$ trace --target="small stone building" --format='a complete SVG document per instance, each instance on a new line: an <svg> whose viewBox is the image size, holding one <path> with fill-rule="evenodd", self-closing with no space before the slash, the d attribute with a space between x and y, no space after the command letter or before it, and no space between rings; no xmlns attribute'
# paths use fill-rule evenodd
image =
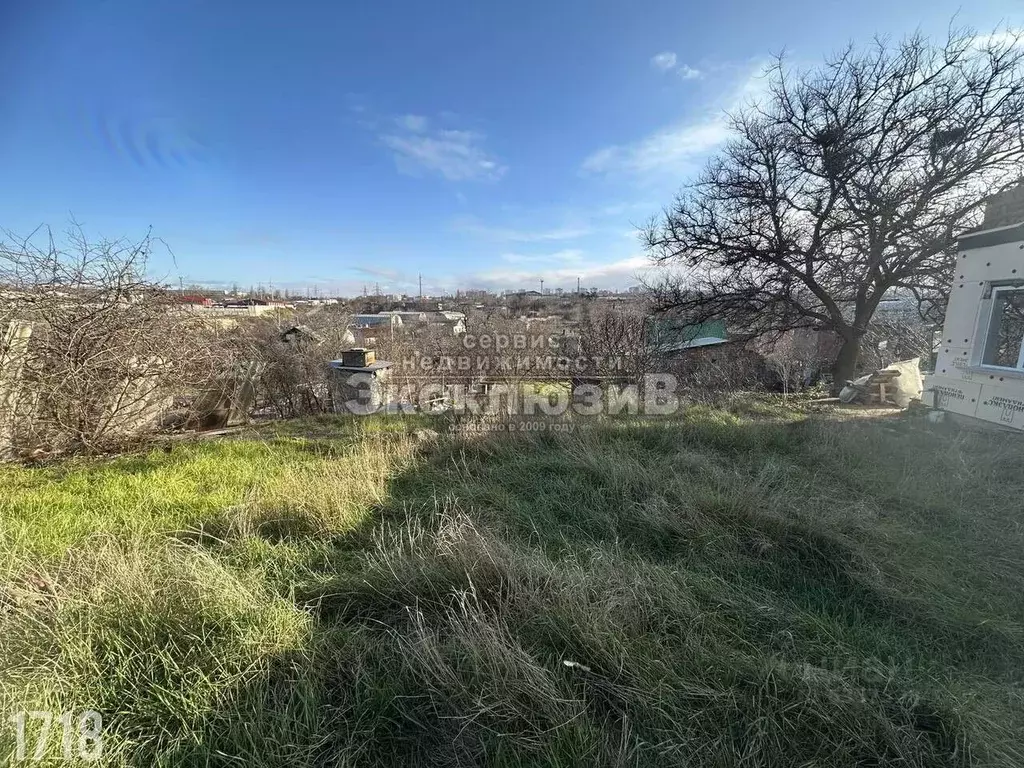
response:
<svg viewBox="0 0 1024 768"><path fill-rule="evenodd" d="M390 383L392 363L385 361L375 361L375 350L357 347L342 352L342 359L328 362L331 400L335 412L365 415L385 409L391 401Z"/></svg>

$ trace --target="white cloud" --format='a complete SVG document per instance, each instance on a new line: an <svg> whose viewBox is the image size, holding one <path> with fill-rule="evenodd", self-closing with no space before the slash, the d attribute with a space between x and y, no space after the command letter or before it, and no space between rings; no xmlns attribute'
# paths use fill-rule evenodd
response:
<svg viewBox="0 0 1024 768"><path fill-rule="evenodd" d="M666 51L657 54L650 59L650 64L653 68L663 72L668 72L674 70L684 80L699 79L703 74L700 70L678 62L678 58L676 53L670 51Z"/></svg>
<svg viewBox="0 0 1024 768"><path fill-rule="evenodd" d="M582 173L600 175L627 175L645 177L668 175L676 176L691 172L713 151L729 138L730 130L727 112L738 108L763 93L764 81L760 76L760 65L753 75L748 74L745 80L735 89L726 103L705 111L699 117L688 119L658 130L636 142L602 148L585 158L581 167Z"/></svg>
<svg viewBox="0 0 1024 768"><path fill-rule="evenodd" d="M991 48L1016 47L1024 44L1024 29L1018 28L1008 28L985 35L975 35L972 41L972 46L979 50L985 50Z"/></svg>
<svg viewBox="0 0 1024 768"><path fill-rule="evenodd" d="M382 278L392 283L403 284L412 284L414 279L398 270L388 268L358 267L350 267L351 271L361 275L377 278Z"/></svg>
<svg viewBox="0 0 1024 768"><path fill-rule="evenodd" d="M655 199L638 199L629 201L621 200L582 207L575 206L552 208L505 208L504 214L513 217L500 225L486 223L473 216L466 215L456 218L450 227L453 231L478 237L483 240L505 243L536 243L580 240L597 236L619 236L623 227L645 219L661 205Z"/></svg>
<svg viewBox="0 0 1024 768"><path fill-rule="evenodd" d="M582 225L569 225L551 228L533 229L521 229L506 227L489 226L480 222L473 218L466 217L456 220L452 226L455 231L471 234L497 241L518 242L536 242L570 240L581 238L591 233L591 227Z"/></svg>
<svg viewBox="0 0 1024 768"><path fill-rule="evenodd" d="M451 181L480 180L496 180L502 178L507 168L483 148L484 135L473 131L444 129L429 129L429 121L421 116L407 115L395 120L401 130L380 136L381 142L393 152L398 169L405 174L418 175L424 171L436 173Z"/></svg>
<svg viewBox="0 0 1024 768"><path fill-rule="evenodd" d="M688 170L695 163L726 140L729 134L728 124L724 116L717 115L701 121L684 123L658 131L633 144L607 147L597 151L584 160L582 169L585 173L642 175L657 171L675 172Z"/></svg>
<svg viewBox="0 0 1024 768"><path fill-rule="evenodd" d="M421 133L427 129L429 122L427 118L420 115L408 114L396 118L396 122L399 127L414 133Z"/></svg>
<svg viewBox="0 0 1024 768"><path fill-rule="evenodd" d="M422 273L424 291L432 296L468 288L485 288L494 292L537 288L540 280L544 280L545 288L575 290L578 277L583 288L623 289L635 284L643 277L651 277L657 270L643 254L616 257L613 253L605 253L596 258L580 250L570 249L546 254L530 255L506 254L490 266L481 266L474 272L440 273L432 269L424 269ZM397 269L382 265L378 267L350 267L337 274L311 274L282 276L273 280L274 287L304 293L316 287L321 296L335 295L358 296L364 292L399 293L415 294L419 289L419 271L413 268ZM193 276L187 280L214 287L230 287L231 281Z"/></svg>
<svg viewBox="0 0 1024 768"><path fill-rule="evenodd" d="M650 63L652 67L661 71L668 71L674 68L677 62L677 56L674 52L666 51L657 54L650 59Z"/></svg>
<svg viewBox="0 0 1024 768"><path fill-rule="evenodd" d="M584 254L583 251L578 249L567 249L548 254L530 254L508 253L502 254L501 258L505 261L511 263L542 263L553 264L573 262L582 262Z"/></svg>
<svg viewBox="0 0 1024 768"><path fill-rule="evenodd" d="M621 258L602 261L588 258L584 252L571 250L530 257L523 261L510 261L474 272L453 274L424 273L424 291L434 295L469 288L483 288L497 292L537 288L543 278L545 288L572 291L576 289L578 278L583 289L623 289L635 284L645 276L651 276L656 269L644 255L636 254ZM348 275L326 276L310 276L294 282L275 280L273 285L304 292L310 285L318 286L322 295L333 294L357 296L365 290L386 293L414 293L418 291L418 274L389 269L351 268Z"/></svg>
<svg viewBox="0 0 1024 768"><path fill-rule="evenodd" d="M467 279L470 284L495 290L512 290L536 287L542 278L546 287L574 290L578 277L583 288L623 288L636 283L639 277L649 272L651 268L650 262L644 255L634 255L620 260L604 263L576 263L549 268L528 270L518 269L496 269L479 273Z"/></svg>

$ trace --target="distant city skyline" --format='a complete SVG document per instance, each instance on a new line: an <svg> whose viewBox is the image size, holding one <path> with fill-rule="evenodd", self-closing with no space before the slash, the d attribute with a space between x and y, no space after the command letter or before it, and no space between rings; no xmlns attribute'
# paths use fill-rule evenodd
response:
<svg viewBox="0 0 1024 768"><path fill-rule="evenodd" d="M180 281L178 285L164 284L169 289L181 295L199 294L243 297L266 296L313 299L322 298L346 298L351 299L376 297L403 298L408 300L446 298L499 297L528 293L550 296L584 294L592 292L626 294L637 293L643 290L643 285L630 285L622 287L602 288L581 285L569 291L561 287L527 288L517 288L502 290L495 290L476 288L461 288L441 293L413 293L385 291L379 285L365 286L356 294L330 292L319 286L292 287L258 283L244 284L233 280L229 286L207 285Z"/></svg>

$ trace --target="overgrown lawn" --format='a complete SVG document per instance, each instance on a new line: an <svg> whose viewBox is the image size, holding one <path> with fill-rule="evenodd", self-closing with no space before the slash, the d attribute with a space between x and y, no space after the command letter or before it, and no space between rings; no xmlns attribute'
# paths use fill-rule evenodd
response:
<svg viewBox="0 0 1024 768"><path fill-rule="evenodd" d="M442 423L396 418L288 423L241 439L176 446L169 453L35 468L0 466L0 712L98 710L104 715L103 765L367 766L371 765L1018 766L1024 762L1024 446L1018 437L935 431L911 417L841 421L764 403L722 410L692 409L673 422L609 421L558 434L449 436ZM0 729L0 754L14 755L14 725ZM55 734L46 754L59 762L61 739Z"/></svg>

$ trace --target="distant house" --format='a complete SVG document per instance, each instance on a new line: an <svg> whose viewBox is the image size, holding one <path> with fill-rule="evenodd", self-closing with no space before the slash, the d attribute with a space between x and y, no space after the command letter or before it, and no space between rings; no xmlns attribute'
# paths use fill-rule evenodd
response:
<svg viewBox="0 0 1024 768"><path fill-rule="evenodd" d="M296 325L284 331L281 335L282 341L296 347L310 346L323 344L326 340L323 336L306 325ZM341 343L346 346L351 346L354 342L354 336L350 331L346 330Z"/></svg>
<svg viewBox="0 0 1024 768"><path fill-rule="evenodd" d="M1024 431L1024 184L994 196L989 200L981 229L959 237L957 259L934 374L926 377L922 399L928 405L966 418L979 420Z"/></svg>
<svg viewBox="0 0 1024 768"><path fill-rule="evenodd" d="M212 298L201 295L188 295L174 294L174 299L177 303L200 307L210 307L214 306L214 302Z"/></svg>
<svg viewBox="0 0 1024 768"><path fill-rule="evenodd" d="M360 329L367 329L371 328L378 329L394 329L403 325L402 318L393 313L382 313L378 314L358 314L353 317L353 326Z"/></svg>
<svg viewBox="0 0 1024 768"><path fill-rule="evenodd" d="M695 348L725 344L729 342L725 320L714 320L702 323L692 324L678 318L664 317L656 317L649 320L648 335L648 346L651 352L662 357L672 357Z"/></svg>
<svg viewBox="0 0 1024 768"><path fill-rule="evenodd" d="M464 313L460 312L439 310L439 311L427 314L427 323L446 326L449 331L454 335L460 335L466 333L466 317Z"/></svg>
<svg viewBox="0 0 1024 768"><path fill-rule="evenodd" d="M261 306L269 306L270 302L264 299L254 298L247 298L243 299L228 300L224 302L224 307L238 307Z"/></svg>
<svg viewBox="0 0 1024 768"><path fill-rule="evenodd" d="M277 312L283 308L277 304L263 299L246 298L228 300L211 308L216 314L257 316Z"/></svg>
<svg viewBox="0 0 1024 768"><path fill-rule="evenodd" d="M428 322L427 313L419 311L394 310L394 311L379 312L380 315L392 315L396 316L400 319L403 326L408 325L414 325L423 324Z"/></svg>
<svg viewBox="0 0 1024 768"><path fill-rule="evenodd" d="M454 311L446 311L440 310L435 314L435 318L439 321L448 322L455 322L461 320L465 321L465 313Z"/></svg>
<svg viewBox="0 0 1024 768"><path fill-rule="evenodd" d="M380 314L355 314L349 330L353 333L354 343L362 347L374 346L381 335L394 336L396 330L403 326L402 318L392 313L382 313Z"/></svg>
<svg viewBox="0 0 1024 768"><path fill-rule="evenodd" d="M807 328L792 329L775 337L750 339L742 336L730 338L725 320L713 320L702 323L689 324L677 318L657 318L651 318L648 333L648 348L655 356L665 360L685 359L688 363L720 365L723 376L746 376L749 383L795 386L808 385L818 380L834 358L836 350L835 333Z"/></svg>

